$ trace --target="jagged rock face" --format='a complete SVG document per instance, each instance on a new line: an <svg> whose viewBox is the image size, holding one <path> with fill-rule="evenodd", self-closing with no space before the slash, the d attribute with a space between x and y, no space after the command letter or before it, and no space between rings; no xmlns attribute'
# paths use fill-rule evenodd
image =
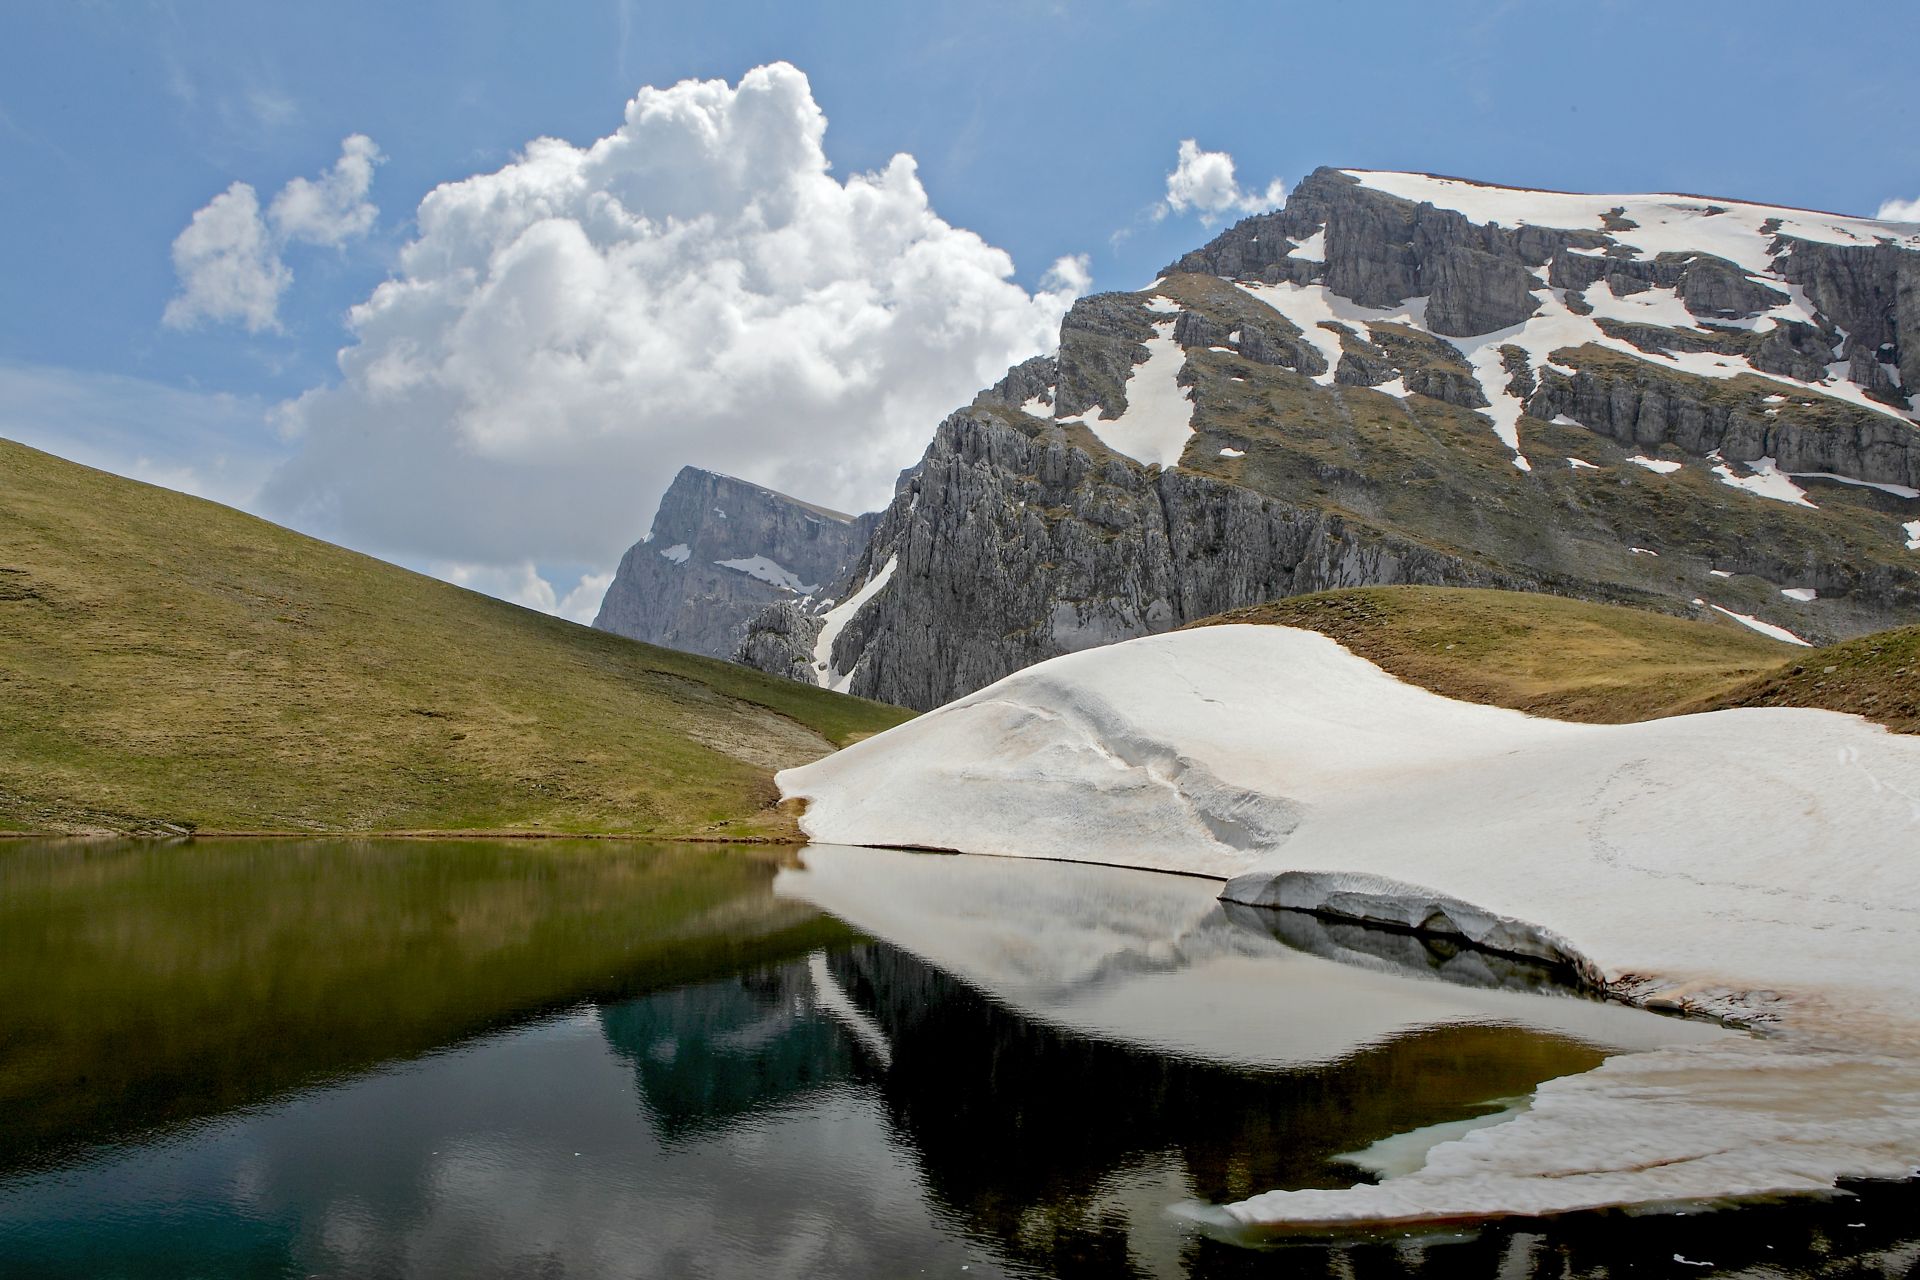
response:
<svg viewBox="0 0 1920 1280"><path fill-rule="evenodd" d="M1539 579L1491 569L1310 507L1300 506L1184 469L1148 469L1077 444L1057 427L978 405L946 419L904 493L883 515L856 575L862 582L890 560L895 564L881 607L865 610L840 633L831 658L835 671L852 672L851 693L928 709L1048 657L1166 629L1234 607L1313 590L1373 583L1412 582L1531 588ZM755 620L744 659L765 670L787 672L804 667L818 636L783 609Z"/></svg>
<svg viewBox="0 0 1920 1280"><path fill-rule="evenodd" d="M752 624L741 655L756 666L927 709L1053 655L1159 630L1262 599L1340 586L1408 582L1533 589L1786 628L1816 643L1920 619L1920 501L1920 433L1909 394L1920 382L1920 234L1910 227L1682 197L1587 197L1517 191L1418 175L1320 170L1299 185L1284 209L1247 219L1172 266L1148 291L1081 298L1063 321L1058 355L1027 361L942 424L824 614L819 606L771 610Z"/></svg>
<svg viewBox="0 0 1920 1280"><path fill-rule="evenodd" d="M751 667L807 683L814 683L813 653L822 630L822 620L795 601L784 601L764 608L747 620L733 658Z"/></svg>
<svg viewBox="0 0 1920 1280"><path fill-rule="evenodd" d="M654 644L717 657L733 657L741 641L747 620L770 605L802 598L841 578L866 543L873 517L849 517L725 475L688 467L680 471L662 499L648 535L624 555L593 626Z"/></svg>
<svg viewBox="0 0 1920 1280"><path fill-rule="evenodd" d="M1778 384L1764 379L1735 379L1722 386L1696 387L1689 378L1645 361L1621 359L1613 353L1581 348L1567 355L1573 370L1546 369L1528 410L1541 420L1563 416L1621 443L1646 448L1669 444L1699 458L1714 454L1741 459L1771 457L1782 472L1835 474L1871 482L1920 488L1920 432L1892 417L1840 402L1811 403L1792 416L1769 413L1768 396L1778 394Z"/></svg>

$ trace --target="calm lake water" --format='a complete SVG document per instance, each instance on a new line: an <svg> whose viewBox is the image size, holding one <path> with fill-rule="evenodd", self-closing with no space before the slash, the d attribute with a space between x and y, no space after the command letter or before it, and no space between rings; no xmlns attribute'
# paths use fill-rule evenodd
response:
<svg viewBox="0 0 1920 1280"><path fill-rule="evenodd" d="M1704 1275L1764 1266L1765 1274L1898 1275L1920 1259L1913 1188L1862 1187L1857 1198L1672 1215L1588 1215L1438 1234L1292 1242L1208 1236L1172 1210L1282 1187L1343 1186L1417 1164L1426 1145L1518 1105L1539 1081L1592 1067L1608 1054L1730 1033L1567 996L1539 972L1297 915L1220 906L1206 881L1087 866L814 847L803 851L558 842L197 842L189 844L0 843L0 1276L1109 1276Z"/></svg>

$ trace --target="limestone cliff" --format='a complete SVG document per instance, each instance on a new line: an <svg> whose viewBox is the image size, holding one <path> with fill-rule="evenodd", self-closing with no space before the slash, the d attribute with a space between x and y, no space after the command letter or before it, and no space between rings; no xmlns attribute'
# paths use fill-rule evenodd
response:
<svg viewBox="0 0 1920 1280"><path fill-rule="evenodd" d="M725 475L686 466L678 474L661 500L649 533L624 555L593 625L597 628L664 646L720 657L732 657L738 648L747 619L772 603L805 598L840 579L863 547L872 522L819 507Z"/></svg>

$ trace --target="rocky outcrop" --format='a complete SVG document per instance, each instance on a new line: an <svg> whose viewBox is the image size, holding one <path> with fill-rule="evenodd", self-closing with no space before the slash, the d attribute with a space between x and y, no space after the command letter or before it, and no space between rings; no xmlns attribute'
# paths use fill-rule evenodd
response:
<svg viewBox="0 0 1920 1280"><path fill-rule="evenodd" d="M866 543L873 517L850 517L725 475L686 466L680 471L662 498L648 535L624 555L593 625L597 628L659 645L719 657L732 657L740 644L747 620L769 605L807 596L841 578Z"/></svg>
<svg viewBox="0 0 1920 1280"><path fill-rule="evenodd" d="M1378 386L1400 377L1408 391L1467 408L1486 408L1489 402L1471 368L1452 344L1409 328L1384 324L1372 326L1370 341L1349 333L1343 343L1343 357L1335 373L1335 381L1343 385Z"/></svg>
<svg viewBox="0 0 1920 1280"><path fill-rule="evenodd" d="M1362 187L1352 176L1324 167L1301 182L1282 210L1244 220L1205 247L1183 257L1168 270L1275 282L1317 282L1363 306L1389 306L1411 297L1428 296L1427 323L1433 333L1448 336L1473 336L1518 324L1536 311L1535 275L1566 248L1601 248L1606 242L1602 232L1475 224L1458 212L1415 203ZM1311 265L1287 256L1292 247L1317 233L1324 234L1324 260Z"/></svg>
<svg viewBox="0 0 1920 1280"><path fill-rule="evenodd" d="M1546 420L1562 415L1601 435L1641 449L1668 444L1699 457L1717 454L1740 461L1771 456L1783 471L1837 474L1871 482L1920 487L1920 431L1888 415L1834 400L1797 405L1793 416L1769 412L1768 395L1777 395L1778 385L1755 379L1708 382L1607 351L1584 348L1566 355L1576 368L1572 375L1548 366L1527 408L1534 417Z"/></svg>
<svg viewBox="0 0 1920 1280"><path fill-rule="evenodd" d="M1172 627L1242 605L1332 587L1404 582L1533 589L1538 577L1499 570L1395 536L1327 511L1301 506L1183 469L1148 468L1070 438L1060 426L978 404L943 421L924 459L879 522L844 596L891 561L895 566L885 594L851 621L832 648L832 667L852 674L851 693L918 708L931 708L1046 658ZM785 674L806 667L820 630L781 608L754 620L741 656L753 666Z"/></svg>
<svg viewBox="0 0 1920 1280"><path fill-rule="evenodd" d="M1920 254L1888 244L1843 245L1781 237L1780 272L1785 279L1801 287L1820 312L1847 335L1839 356L1853 367L1857 382L1860 364L1898 369L1900 385L1910 392L1920 389Z"/></svg>
<svg viewBox="0 0 1920 1280"><path fill-rule="evenodd" d="M736 652L730 656L743 664L774 674L806 683L816 682L813 668L815 647L823 626L821 618L796 601L785 601L765 607L745 622Z"/></svg>

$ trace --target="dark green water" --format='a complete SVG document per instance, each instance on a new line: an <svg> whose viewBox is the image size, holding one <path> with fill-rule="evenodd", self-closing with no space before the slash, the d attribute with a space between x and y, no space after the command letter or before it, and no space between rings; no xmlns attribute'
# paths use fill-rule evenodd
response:
<svg viewBox="0 0 1920 1280"><path fill-rule="evenodd" d="M1462 1233L1258 1247L1199 1235L1171 1206L1391 1174L1382 1139L1488 1114L1548 1077L1589 1069L1605 1055L1719 1032L1539 991L1541 976L1283 914L1219 908L1206 882L1094 867L816 848L781 863L764 850L562 843L309 842L0 846L0 1276L1088 1276L1705 1274L1763 1265L1785 1274L1890 1274L1876 1255L1919 1260L1910 1190L1878 1188L1846 1203L1773 1206L1686 1217L1595 1215Z"/></svg>

